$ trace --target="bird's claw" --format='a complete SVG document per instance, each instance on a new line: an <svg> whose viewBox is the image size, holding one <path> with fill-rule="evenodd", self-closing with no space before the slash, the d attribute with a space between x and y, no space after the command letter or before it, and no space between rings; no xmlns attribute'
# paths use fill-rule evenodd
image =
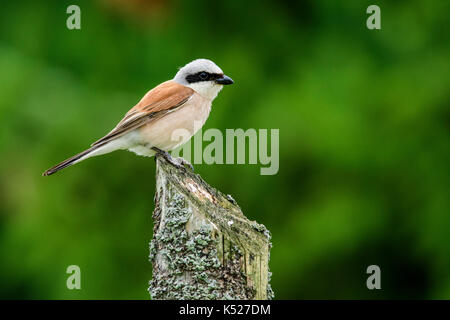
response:
<svg viewBox="0 0 450 320"><path fill-rule="evenodd" d="M181 158L175 158L175 159L166 151L160 149L156 147L152 147L152 151L153 149L156 153L156 156L160 156L176 167L180 169L186 169L187 166L192 171L194 171L194 169L191 163L190 163L186 160L180 157Z"/></svg>
<svg viewBox="0 0 450 320"><path fill-rule="evenodd" d="M183 158L179 157L181 158L176 158L180 163L184 168L188 167L191 171L194 171L194 168L192 164Z"/></svg>

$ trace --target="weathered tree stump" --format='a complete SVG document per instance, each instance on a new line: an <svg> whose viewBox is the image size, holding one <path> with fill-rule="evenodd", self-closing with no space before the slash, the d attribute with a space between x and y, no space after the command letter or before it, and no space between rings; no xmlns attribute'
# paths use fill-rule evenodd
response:
<svg viewBox="0 0 450 320"><path fill-rule="evenodd" d="M150 260L153 265L153 273L149 291L152 299L270 299L274 297L270 286L269 257L271 244L270 234L264 226L254 221L249 221L231 196L225 196L207 184L199 175L195 174L188 168L177 168L161 156L157 156L155 207L153 214L154 225L153 238L150 244Z"/></svg>

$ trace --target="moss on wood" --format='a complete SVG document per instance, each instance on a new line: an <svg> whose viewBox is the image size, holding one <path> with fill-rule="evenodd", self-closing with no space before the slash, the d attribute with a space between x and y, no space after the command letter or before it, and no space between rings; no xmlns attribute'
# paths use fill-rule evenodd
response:
<svg viewBox="0 0 450 320"><path fill-rule="evenodd" d="M270 234L264 226L246 218L232 197L224 195L210 186L198 175L194 174L190 169L177 168L161 157L157 157L155 208L153 215L154 223L154 235L150 245L150 260L153 265L153 278L150 282L149 291L153 299L272 299L273 293L269 283L270 279L269 266Z"/></svg>

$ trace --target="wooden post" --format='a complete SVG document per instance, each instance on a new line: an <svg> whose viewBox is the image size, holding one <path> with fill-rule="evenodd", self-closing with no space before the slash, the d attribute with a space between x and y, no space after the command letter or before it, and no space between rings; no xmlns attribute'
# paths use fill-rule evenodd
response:
<svg viewBox="0 0 450 320"><path fill-rule="evenodd" d="M174 166L163 157L158 155L156 159L156 182L155 209L153 213L154 227L153 238L150 244L150 260L153 265L153 273L149 291L152 299L238 299L273 299L273 294L270 284L269 260L270 242L270 234L264 226L246 218L232 197L224 195L210 186L199 176L186 166L186 169Z"/></svg>

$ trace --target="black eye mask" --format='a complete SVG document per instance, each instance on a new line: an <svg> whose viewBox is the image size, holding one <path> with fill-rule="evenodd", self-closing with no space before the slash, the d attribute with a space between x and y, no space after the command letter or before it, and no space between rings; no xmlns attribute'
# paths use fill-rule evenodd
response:
<svg viewBox="0 0 450 320"><path fill-rule="evenodd" d="M201 72L200 72L186 76L186 80L188 83L192 83L204 81L209 81L218 79L222 77L224 75L215 73L210 73L203 71Z"/></svg>

